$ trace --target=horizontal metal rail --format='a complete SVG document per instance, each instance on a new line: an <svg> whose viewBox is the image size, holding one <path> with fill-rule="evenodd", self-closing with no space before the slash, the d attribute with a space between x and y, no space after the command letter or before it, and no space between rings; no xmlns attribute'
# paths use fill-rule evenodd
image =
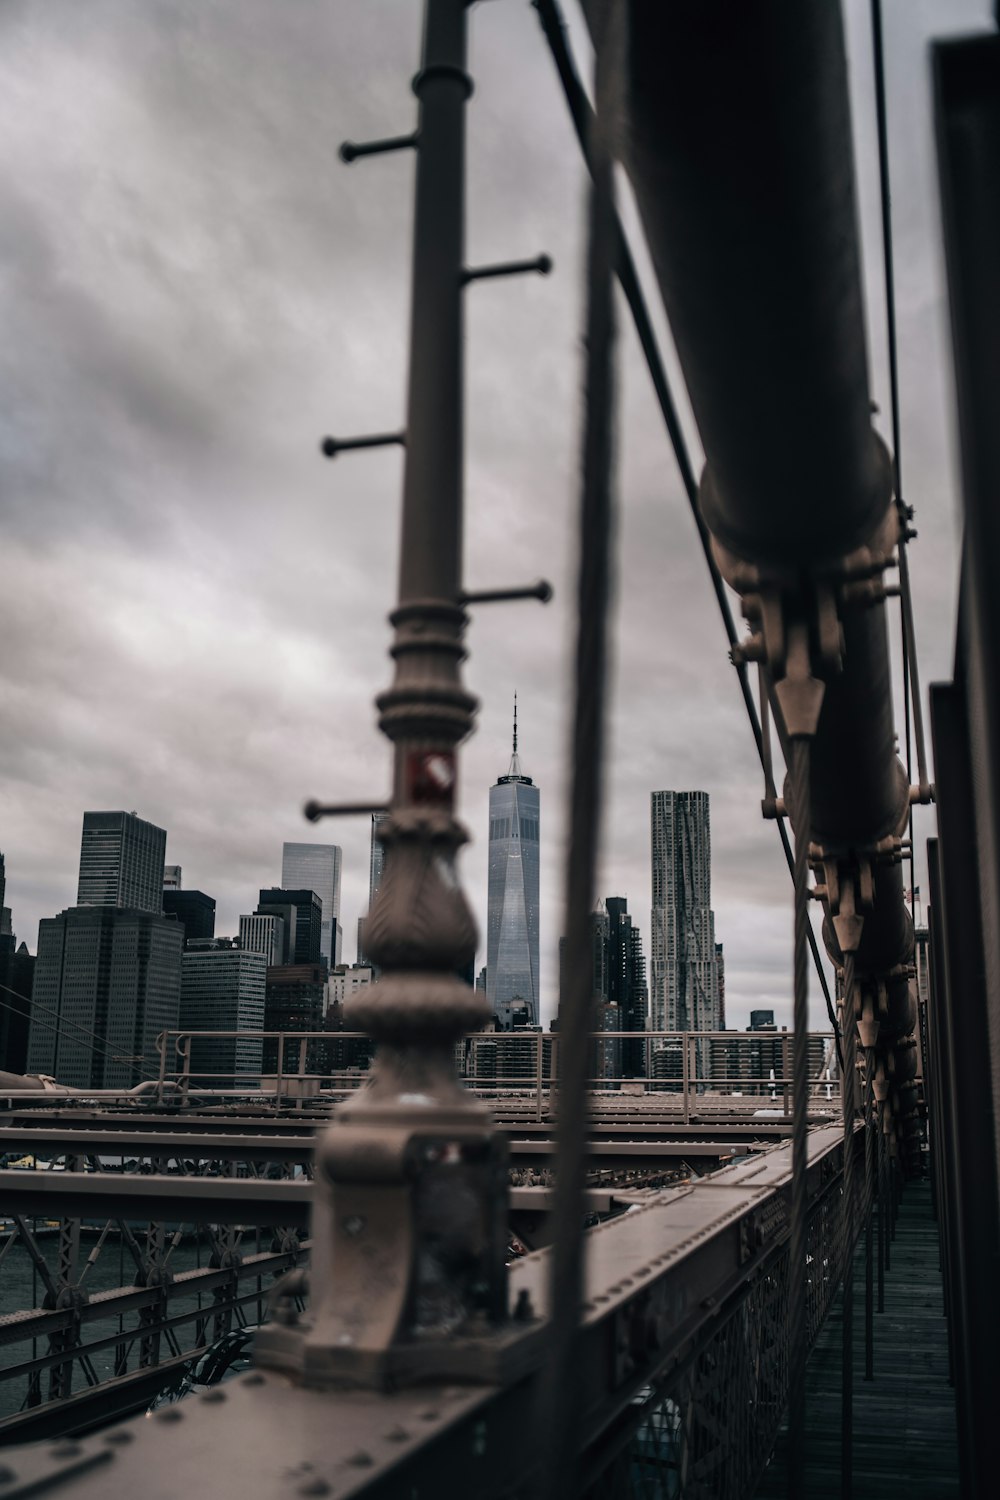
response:
<svg viewBox="0 0 1000 1500"><path fill-rule="evenodd" d="M191 1224L242 1224L300 1227L307 1223L312 1184L302 1180L273 1181L249 1178L228 1178L112 1173L51 1172L10 1169L0 1171L0 1203L8 1214L53 1218L99 1218Z"/></svg>

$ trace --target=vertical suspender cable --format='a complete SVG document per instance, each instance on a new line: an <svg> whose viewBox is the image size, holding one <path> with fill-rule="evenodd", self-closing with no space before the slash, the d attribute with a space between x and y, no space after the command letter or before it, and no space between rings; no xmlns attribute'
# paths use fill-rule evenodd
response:
<svg viewBox="0 0 1000 1500"><path fill-rule="evenodd" d="M875 1059L875 1048L867 1047L865 1057L865 1199L866 1208L865 1231L865 1380L874 1379L874 1284L873 1251L876 1186L876 1147L874 1097L873 1090Z"/></svg>
<svg viewBox="0 0 1000 1500"><path fill-rule="evenodd" d="M843 1148L842 1249L842 1314L841 1461L841 1500L850 1500L853 1492L853 1328L854 1306L854 1177L854 1145L857 1027L855 1017L855 955L853 951L844 951L842 1033L844 1048L844 1071L842 1083L842 1096L844 1135Z"/></svg>
<svg viewBox="0 0 1000 1500"><path fill-rule="evenodd" d="M795 834L794 885L792 1203L788 1282L789 1394L789 1450L788 1483L790 1500L797 1500L805 1494L806 1401L805 1380L808 1345L807 1227L808 1205L807 1178L808 1068L808 984L809 876L808 853L810 837L809 782L810 740L799 736L790 741L792 811Z"/></svg>
<svg viewBox="0 0 1000 1500"><path fill-rule="evenodd" d="M587 1150L587 1085L592 989L589 925L594 899L600 799L612 515L611 476L612 472L615 219L609 97L621 68L616 42L621 11L609 5L596 49L596 112L589 143L594 181L590 195L587 281L585 421L580 526L580 551L569 847L566 874L566 923L567 985L559 1022L562 1060L558 1115L554 1245L551 1260L551 1332L542 1442L545 1500L577 1500L581 1403L577 1338L584 1293L584 1197Z"/></svg>

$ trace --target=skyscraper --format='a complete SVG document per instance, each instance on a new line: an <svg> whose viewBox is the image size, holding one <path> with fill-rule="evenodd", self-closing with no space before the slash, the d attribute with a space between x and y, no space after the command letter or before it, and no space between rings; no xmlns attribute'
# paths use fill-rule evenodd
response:
<svg viewBox="0 0 1000 1500"><path fill-rule="evenodd" d="M599 902L590 919L590 957L591 987L594 1009L591 1025L594 1031L636 1032L636 1041L626 1038L593 1043L591 1073L596 1078L613 1079L645 1076L645 1033L648 1011L648 995L645 965L639 930L632 923L625 898L609 897ZM568 981L566 942L564 937L559 944L560 974L560 1010Z"/></svg>
<svg viewBox="0 0 1000 1500"><path fill-rule="evenodd" d="M269 967L266 972L265 1032L321 1032L324 1027L324 1004L327 986L327 973L324 963L296 963L277 967ZM307 1043L306 1068L311 1073L324 1071L327 1050L321 1041ZM279 1062L279 1044L276 1037L263 1039L263 1067L266 1072L274 1072ZM299 1043L290 1041L281 1058L283 1073L295 1072L298 1065Z"/></svg>
<svg viewBox="0 0 1000 1500"><path fill-rule="evenodd" d="M512 758L507 774L499 777L489 794L489 855L487 937L487 995L499 1024L504 1030L512 1027L515 1009L525 1014L529 1026L539 1023L539 853L540 793L530 778L522 774L518 751L517 711L515 698Z"/></svg>
<svg viewBox="0 0 1000 1500"><path fill-rule="evenodd" d="M184 930L185 940L189 942L213 939L215 931L216 900L199 890L187 890L165 887L162 893L163 913L177 920Z"/></svg>
<svg viewBox="0 0 1000 1500"><path fill-rule="evenodd" d="M268 959L264 953L247 951L231 939L195 940L183 953L179 1027L196 1031L263 1032ZM261 1075L262 1041L251 1037L231 1038L193 1037L191 1052L191 1073L209 1076L192 1080L192 1087L216 1084L229 1087L240 1081L232 1075Z"/></svg>
<svg viewBox="0 0 1000 1500"><path fill-rule="evenodd" d="M91 811L84 814L78 884L77 906L118 907L161 914L166 832L132 813Z"/></svg>
<svg viewBox="0 0 1000 1500"><path fill-rule="evenodd" d="M645 1044L641 1038L646 1029L649 1015L649 1000L645 963L640 932L628 913L626 897L608 897L604 903L608 917L607 997L609 1003L619 1008L621 1030L636 1033L637 1040L623 1040L621 1073L627 1077L637 1077L645 1074Z"/></svg>
<svg viewBox="0 0 1000 1500"><path fill-rule="evenodd" d="M369 897L366 915L358 918L357 949L357 963L362 964L369 962L366 949L366 930L368 917L381 883L384 868L385 848L379 836L379 830L387 815L383 813L376 813L371 816L370 868L369 877Z"/></svg>
<svg viewBox="0 0 1000 1500"><path fill-rule="evenodd" d="M12 923L11 910L4 904L6 884L4 855L0 852L0 935L12 935Z"/></svg>
<svg viewBox="0 0 1000 1500"><path fill-rule="evenodd" d="M60 1083L81 1088L126 1088L158 1075L157 1035L178 1026L183 929L177 922L153 912L104 906L80 906L40 921L28 1051L28 1071L54 1076Z"/></svg>
<svg viewBox="0 0 1000 1500"><path fill-rule="evenodd" d="M239 936L241 947L246 951L263 954L269 966L278 966L283 962L286 950L285 937L285 924L282 917L274 914L245 914L240 916Z"/></svg>
<svg viewBox="0 0 1000 1500"><path fill-rule="evenodd" d="M256 915L273 915L281 917L285 924L283 954L281 962L285 964L318 964L325 960L322 951L322 904L320 895L311 888L292 889L271 888L260 890Z"/></svg>
<svg viewBox="0 0 1000 1500"><path fill-rule="evenodd" d="M719 1030L719 1004L714 923L710 902L711 851L709 797L705 792L658 791L651 794L652 907L651 930L652 1030Z"/></svg>
<svg viewBox="0 0 1000 1500"><path fill-rule="evenodd" d="M342 860L342 851L339 846L311 843L296 843L284 842L283 847L281 884L284 889L303 889L315 891L322 904L321 931L321 953L330 969L341 962L342 929L339 922Z"/></svg>
<svg viewBox="0 0 1000 1500"><path fill-rule="evenodd" d="M23 1074L26 1070L31 1008L31 999L35 959L22 941L19 947L12 926L11 910L4 905L6 884L4 855L0 852L0 1070Z"/></svg>

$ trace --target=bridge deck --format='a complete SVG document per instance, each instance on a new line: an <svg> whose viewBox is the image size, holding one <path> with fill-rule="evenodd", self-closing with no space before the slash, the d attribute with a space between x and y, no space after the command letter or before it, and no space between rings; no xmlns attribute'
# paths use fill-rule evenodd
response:
<svg viewBox="0 0 1000 1500"><path fill-rule="evenodd" d="M948 1381L948 1353L936 1222L932 1219L929 1183L914 1182L905 1191L885 1287L885 1312L875 1317L875 1377L870 1383L864 1379L864 1239L855 1258L854 1407L854 1500L868 1500L895 1493L913 1500L948 1500L959 1495L954 1393ZM840 1500L841 1342L842 1312L838 1297L813 1350L807 1376L807 1493L811 1500ZM787 1500L786 1434L783 1428L771 1463L757 1490L755 1500Z"/></svg>

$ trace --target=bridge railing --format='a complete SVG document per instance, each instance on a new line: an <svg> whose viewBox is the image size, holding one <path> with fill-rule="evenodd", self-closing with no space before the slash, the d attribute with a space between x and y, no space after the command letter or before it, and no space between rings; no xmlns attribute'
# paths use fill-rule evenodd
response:
<svg viewBox="0 0 1000 1500"><path fill-rule="evenodd" d="M602 1111L627 1103L629 1109L655 1108L689 1119L715 1113L756 1114L769 1108L792 1113L792 1034L787 1031L601 1031L592 1032L589 1084L594 1107ZM208 1094L264 1097L276 1104L325 1097L345 1097L365 1084L373 1053L372 1041L362 1032L186 1030L163 1033L158 1040L160 1066L156 1086L160 1100L179 1095L189 1100ZM504 1106L541 1120L555 1114L560 1074L560 1039L557 1031L471 1032L456 1044L456 1065L467 1087L481 1097L502 1100ZM809 1035L810 1068L809 1105L814 1112L834 1114L840 1110L841 1079L832 1032L816 1032Z"/></svg>
<svg viewBox="0 0 1000 1500"><path fill-rule="evenodd" d="M590 1232L581 1355L588 1374L581 1419L585 1473L596 1494L618 1494L623 1477L640 1475L666 1495L748 1495L767 1458L787 1400L789 1376L788 1322L791 1149L786 1140L700 1179L637 1199L633 1208ZM550 1316L547 1250L516 1260L509 1269L511 1303L525 1309L509 1330L509 1357L479 1385L423 1384L416 1391L334 1393L297 1388L266 1370L227 1384L224 1402L186 1402L180 1445L171 1422L137 1422L128 1443L97 1435L65 1445L81 1463L73 1481L86 1500L88 1487L131 1484L130 1464L169 1465L178 1494L222 1452L235 1487L253 1488L243 1470L248 1434L265 1425L270 1468L342 1477L365 1459L356 1486L364 1491L448 1493L433 1465L465 1454L467 1492L497 1495L519 1492L537 1466L540 1431L528 1415L537 1409L545 1331ZM90 1189L103 1202L105 1218L159 1210L193 1222L228 1218L208 1265L171 1277L172 1226L137 1237L142 1282L0 1319L0 1346L35 1338L38 1349L11 1372L24 1410L0 1426L0 1443L80 1430L153 1400L217 1339L269 1314L265 1298L274 1275L299 1263L310 1247L296 1237L258 1252L244 1231L247 1255L236 1239L241 1222L303 1224L310 1186L307 1182L148 1177L74 1171L51 1183L66 1213L83 1213ZM813 1339L833 1298L848 1252L842 1207L843 1132L837 1125L814 1127L809 1136L808 1338ZM26 1484L38 1479L41 1464L62 1462L61 1450L35 1446L4 1450L4 1461ZM271 1303L270 1315L291 1321L309 1315L308 1284L300 1280ZM88 1476L94 1454L113 1470ZM37 1189L54 1174L24 1172ZM863 1196L863 1176L854 1173L855 1192Z"/></svg>

